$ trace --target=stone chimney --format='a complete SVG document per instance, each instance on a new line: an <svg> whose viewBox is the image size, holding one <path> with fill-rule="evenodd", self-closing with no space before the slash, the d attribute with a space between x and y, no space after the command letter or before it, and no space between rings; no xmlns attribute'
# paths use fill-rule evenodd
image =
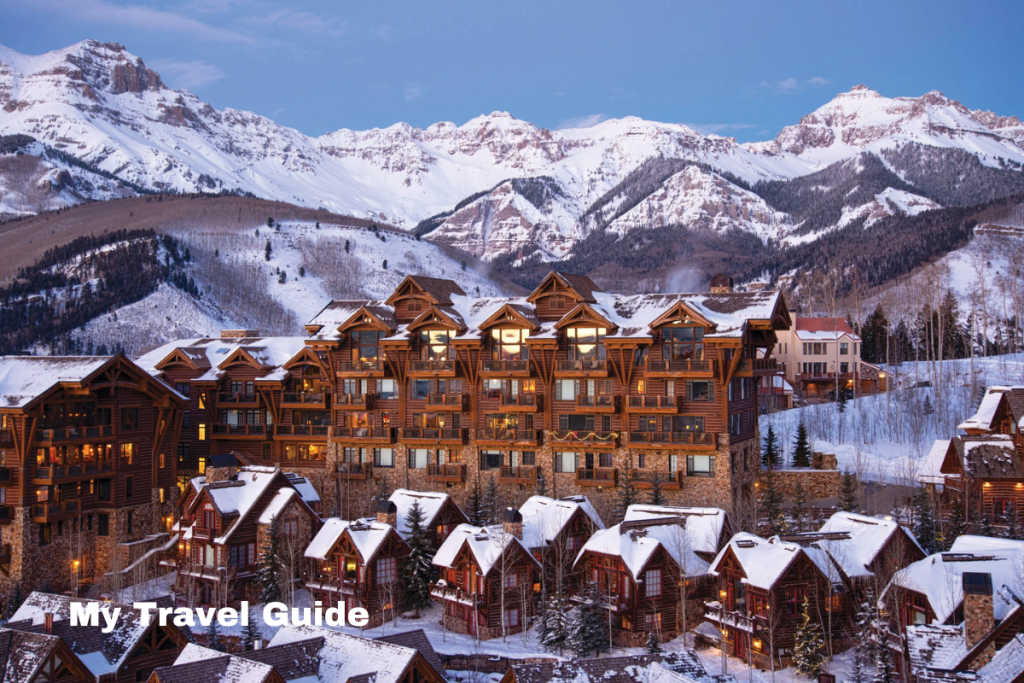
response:
<svg viewBox="0 0 1024 683"><path fill-rule="evenodd" d="M220 338L225 339L245 338L258 337L259 335L259 330L253 329L223 329L220 334Z"/></svg>
<svg viewBox="0 0 1024 683"><path fill-rule="evenodd" d="M394 502L387 500L383 500L378 503L376 517L377 522L387 524L393 528L397 528L397 507Z"/></svg>
<svg viewBox="0 0 1024 683"><path fill-rule="evenodd" d="M53 635L53 625L54 617L53 613L44 613L44 630L47 635Z"/></svg>
<svg viewBox="0 0 1024 683"><path fill-rule="evenodd" d="M522 516L517 509L509 507L503 512L503 531L514 536L519 540L523 540L523 520Z"/></svg>
<svg viewBox="0 0 1024 683"><path fill-rule="evenodd" d="M993 601L993 594L991 574L966 572L962 574L964 617L964 629L966 646L969 651L995 628ZM976 670L991 660L995 653L994 640L971 664L971 669Z"/></svg>
<svg viewBox="0 0 1024 683"><path fill-rule="evenodd" d="M710 287L711 293L727 293L733 291L734 281L731 276L724 274L717 274L711 278Z"/></svg>
<svg viewBox="0 0 1024 683"><path fill-rule="evenodd" d="M206 461L206 467L204 473L207 484L235 479L241 466L245 464L232 452L225 454L220 454L209 456Z"/></svg>

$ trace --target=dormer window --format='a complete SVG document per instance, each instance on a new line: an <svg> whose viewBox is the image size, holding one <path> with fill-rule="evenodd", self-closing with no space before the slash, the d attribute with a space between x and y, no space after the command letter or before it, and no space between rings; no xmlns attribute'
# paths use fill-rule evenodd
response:
<svg viewBox="0 0 1024 683"><path fill-rule="evenodd" d="M703 360L703 352L704 348L703 339L704 331L702 327L685 326L687 327L666 327L662 328L664 360L672 361Z"/></svg>
<svg viewBox="0 0 1024 683"><path fill-rule="evenodd" d="M443 361L451 359L453 356L450 345L451 339L451 331L442 329L440 330L424 330L420 332L421 356L421 360L428 361Z"/></svg>
<svg viewBox="0 0 1024 683"><path fill-rule="evenodd" d="M379 342L386 334L382 331L353 331L351 334L354 360L358 362L376 362L379 358Z"/></svg>
<svg viewBox="0 0 1024 683"><path fill-rule="evenodd" d="M566 332L568 344L568 360L605 360L605 350L602 342L608 329L596 327L592 328L580 327L576 328L569 328Z"/></svg>
<svg viewBox="0 0 1024 683"><path fill-rule="evenodd" d="M529 336L529 330L512 328L491 330L493 360L501 361L516 360L529 360L528 350L525 343Z"/></svg>

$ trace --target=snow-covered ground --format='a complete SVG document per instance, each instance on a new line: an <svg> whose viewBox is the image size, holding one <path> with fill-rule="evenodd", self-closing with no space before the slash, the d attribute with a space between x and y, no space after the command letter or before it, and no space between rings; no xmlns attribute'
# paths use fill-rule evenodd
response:
<svg viewBox="0 0 1024 683"><path fill-rule="evenodd" d="M798 424L802 421L807 425L813 449L836 452L840 469L857 472L863 480L909 485L913 485L934 440L953 436L959 423L974 412L980 392L988 385L1024 384L1024 354L976 358L973 362L969 359L952 360L934 364L909 362L889 369L893 390L889 393L859 397L848 402L845 412L840 413L837 403L821 403L761 416L760 427L764 437L770 424L778 435L786 463L790 462ZM931 381L932 387L914 388L917 383Z"/></svg>

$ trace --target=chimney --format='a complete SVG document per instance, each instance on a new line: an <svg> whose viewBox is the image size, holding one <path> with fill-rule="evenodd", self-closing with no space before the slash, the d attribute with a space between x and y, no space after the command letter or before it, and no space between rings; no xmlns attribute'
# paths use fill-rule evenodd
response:
<svg viewBox="0 0 1024 683"><path fill-rule="evenodd" d="M393 528L397 528L397 507L394 502L387 500L383 500L378 503L376 517L377 522L389 525Z"/></svg>
<svg viewBox="0 0 1024 683"><path fill-rule="evenodd" d="M46 635L53 635L53 621L54 615L51 613L44 613L44 627Z"/></svg>
<svg viewBox="0 0 1024 683"><path fill-rule="evenodd" d="M995 628L993 605L993 594L991 574L966 572L962 574L964 618L964 629L966 646L969 651ZM976 670L991 660L995 653L995 645L993 641L972 663L972 669Z"/></svg>
<svg viewBox="0 0 1024 683"><path fill-rule="evenodd" d="M710 287L710 293L727 293L733 291L734 281L731 276L724 274L717 274L711 278Z"/></svg>
<svg viewBox="0 0 1024 683"><path fill-rule="evenodd" d="M519 540L523 540L523 519L519 511L514 508L508 507L503 514L503 531L514 536Z"/></svg>
<svg viewBox="0 0 1024 683"><path fill-rule="evenodd" d="M211 455L207 459L204 474L207 484L223 481L227 481L235 479L242 463L236 455L234 451L224 454Z"/></svg>

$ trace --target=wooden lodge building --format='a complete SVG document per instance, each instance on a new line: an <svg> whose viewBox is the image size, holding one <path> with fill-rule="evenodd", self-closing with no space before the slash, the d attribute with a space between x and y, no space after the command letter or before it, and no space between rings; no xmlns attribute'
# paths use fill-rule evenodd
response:
<svg viewBox="0 0 1024 683"><path fill-rule="evenodd" d="M6 601L15 587L23 595L35 589L75 591L100 582L106 573L124 569L145 552L166 541L178 495L174 454L183 417L184 398L122 355L110 357L0 357L0 601Z"/></svg>
<svg viewBox="0 0 1024 683"><path fill-rule="evenodd" d="M373 514L371 495L381 477L389 489L444 490L464 505L474 488L493 476L501 486L531 489L542 474L554 498L586 494L601 514L610 514L615 488L628 470L638 486L649 486L657 476L671 504L701 504L712 501L734 514L753 509L753 485L759 466L757 378L776 372L771 353L777 331L789 328L790 316L778 292L738 293L723 285L708 293L624 295L604 294L589 278L552 272L526 297L472 298L455 281L407 276L387 300L332 301L306 326L308 338L270 338L236 330L219 339L187 340L166 345L140 359L141 365L189 396L188 419L178 448L180 461L201 470L199 458L235 449L252 462L270 463L309 478L322 494L325 513L350 520Z"/></svg>
<svg viewBox="0 0 1024 683"><path fill-rule="evenodd" d="M432 548L437 550L456 527L470 521L463 511L447 493L431 491L414 491L406 489L398 489L391 494L389 501L395 508L387 507L383 509L378 505L377 520L389 524L396 529L403 538L408 538L410 532L408 519L414 504L419 506L422 516L421 526Z"/></svg>
<svg viewBox="0 0 1024 683"><path fill-rule="evenodd" d="M574 564L587 584L596 584L611 611L610 620L613 640L617 645L629 647L643 646L653 632L661 643L682 634L684 622L688 630L696 627L702 619L705 601L713 598L714 578L708 574L710 563L731 533L731 525L725 511L714 508L685 508L645 505L634 505L629 507L622 523L596 532L583 546Z"/></svg>

